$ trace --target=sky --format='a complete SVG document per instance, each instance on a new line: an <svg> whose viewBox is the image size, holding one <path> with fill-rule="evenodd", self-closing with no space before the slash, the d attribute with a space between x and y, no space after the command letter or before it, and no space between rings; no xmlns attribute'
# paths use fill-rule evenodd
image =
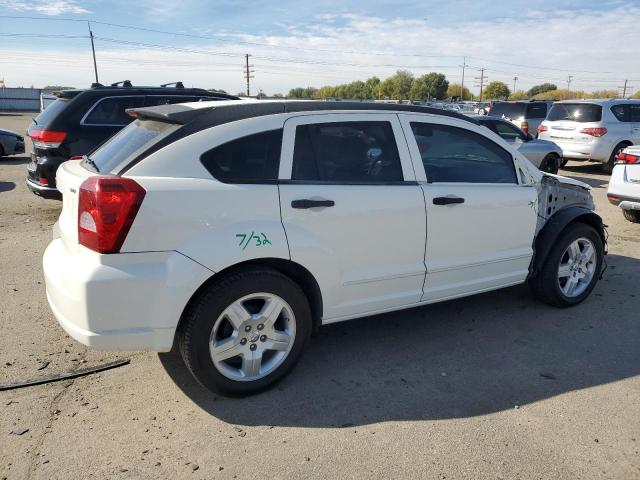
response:
<svg viewBox="0 0 640 480"><path fill-rule="evenodd" d="M245 90L244 70L245 54L249 53L252 66L251 95L261 89L268 94L283 93L294 87L331 85L376 76L384 79L400 68L409 70L416 76L433 71L444 73L450 82L460 83L465 62L465 86L478 93L476 78L484 71L488 81L500 80L521 90L548 81L565 89L570 76L572 90L618 89L627 79L630 92L640 90L640 28L640 0L542 0L480 1L476 0L362 1L246 0L242 2L227 0L0 0L0 77L8 87L58 85L85 87L95 80L87 20L94 35L99 78L103 84L128 79L139 85L155 85L179 80L190 86L222 89L235 94Z"/></svg>

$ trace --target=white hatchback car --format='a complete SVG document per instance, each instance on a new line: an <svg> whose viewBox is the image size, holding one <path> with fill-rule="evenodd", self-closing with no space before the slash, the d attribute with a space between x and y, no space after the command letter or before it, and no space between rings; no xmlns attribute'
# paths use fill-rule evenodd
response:
<svg viewBox="0 0 640 480"><path fill-rule="evenodd" d="M64 206L43 260L48 300L61 326L75 339L94 348L170 350L175 341L187 366L204 387L227 394L254 393L283 377L296 363L313 330L321 325L435 302L529 282L540 299L559 307L577 304L589 295L601 274L606 243L602 219L593 212L594 205L587 184L542 173L497 135L463 115L419 106L338 102L224 102L162 106L134 110L137 119L85 159L65 162L56 175Z"/></svg>
<svg viewBox="0 0 640 480"><path fill-rule="evenodd" d="M607 197L611 203L621 208L624 216L628 220L634 223L640 223L640 146L634 146L624 149L617 157L618 161L614 167L608 188Z"/></svg>

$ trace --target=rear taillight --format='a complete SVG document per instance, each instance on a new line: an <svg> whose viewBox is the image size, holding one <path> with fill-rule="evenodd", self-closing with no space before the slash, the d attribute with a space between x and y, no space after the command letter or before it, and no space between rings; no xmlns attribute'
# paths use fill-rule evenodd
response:
<svg viewBox="0 0 640 480"><path fill-rule="evenodd" d="M604 136L607 132L607 129L603 127L595 127L593 128L584 128L580 130L580 133L586 134L595 137L600 137Z"/></svg>
<svg viewBox="0 0 640 480"><path fill-rule="evenodd" d="M32 139L36 148L44 149L57 148L64 141L67 136L66 132L55 131L38 129L33 129L29 131L29 135Z"/></svg>
<svg viewBox="0 0 640 480"><path fill-rule="evenodd" d="M127 235L141 205L146 192L140 185L130 178L111 176L93 176L85 180L80 187L78 205L78 240L81 245L100 253L118 253Z"/></svg>
<svg viewBox="0 0 640 480"><path fill-rule="evenodd" d="M548 131L548 130L547 126L543 125L539 125L541 126L538 126L537 131L540 133Z"/></svg>
<svg viewBox="0 0 640 480"><path fill-rule="evenodd" d="M529 132L529 125L527 121L522 121L521 124L521 128L524 132L528 134Z"/></svg>
<svg viewBox="0 0 640 480"><path fill-rule="evenodd" d="M618 161L622 163L631 164L636 164L640 163L640 156L627 153L619 153L616 157Z"/></svg>

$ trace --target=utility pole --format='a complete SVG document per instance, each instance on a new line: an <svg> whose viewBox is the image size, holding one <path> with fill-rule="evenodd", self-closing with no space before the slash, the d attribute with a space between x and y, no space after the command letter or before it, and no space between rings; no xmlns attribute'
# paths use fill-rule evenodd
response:
<svg viewBox="0 0 640 480"><path fill-rule="evenodd" d="M246 95L250 97L250 79L255 77L251 74L255 71L251 69L254 66L249 64L249 60L250 54L246 54L245 57L246 62L245 63L245 74L244 74L246 81Z"/></svg>
<svg viewBox="0 0 640 480"><path fill-rule="evenodd" d="M462 71L461 93L460 97L461 101L464 101L464 83L465 75L466 61L466 57L467 56L463 57Z"/></svg>
<svg viewBox="0 0 640 480"><path fill-rule="evenodd" d="M626 98L627 89L628 90L629 90L633 88L632 86L628 85L628 80L625 79L624 82L624 86L618 88L623 90L622 97L623 99Z"/></svg>
<svg viewBox="0 0 640 480"><path fill-rule="evenodd" d="M95 82L99 84L97 65L95 52L94 39L92 31L91 30L90 23L88 20L87 24L88 26L91 43L93 58L95 77Z"/></svg>
<svg viewBox="0 0 640 480"><path fill-rule="evenodd" d="M574 77L572 75L568 75L567 82L567 90L570 91L570 85Z"/></svg>
<svg viewBox="0 0 640 480"><path fill-rule="evenodd" d="M483 90L484 84L487 79L487 78L484 74L485 68L480 68L481 73L480 77L474 77L475 81L479 82L479 85L475 85L480 87L480 90L479 101L482 102L483 94Z"/></svg>
<svg viewBox="0 0 640 480"><path fill-rule="evenodd" d="M513 92L517 91L516 90L516 83L518 79L518 76L514 76L513 81L514 82L513 85Z"/></svg>

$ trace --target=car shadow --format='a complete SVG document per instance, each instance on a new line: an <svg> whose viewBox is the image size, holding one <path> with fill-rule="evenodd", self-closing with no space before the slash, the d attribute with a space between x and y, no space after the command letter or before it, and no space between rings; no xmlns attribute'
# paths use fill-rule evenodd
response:
<svg viewBox="0 0 640 480"><path fill-rule="evenodd" d="M578 180L588 184L594 188L607 188L609 181L609 175L603 172L599 163L592 163L572 162L559 170L558 174ZM604 180L601 178L581 176L581 174L585 174L605 176Z"/></svg>
<svg viewBox="0 0 640 480"><path fill-rule="evenodd" d="M15 189L16 185L14 182L6 181L0 181L0 193L5 192L11 191L11 190Z"/></svg>
<svg viewBox="0 0 640 480"><path fill-rule="evenodd" d="M311 343L299 364L285 380L266 392L243 398L226 398L212 394L197 383L183 365L176 351L159 355L162 366L183 392L208 413L233 424L319 428L343 428L386 421L440 419L477 416L515 408L569 392L630 378L640 373L640 324L637 320L638 295L620 285L637 284L640 279L640 260L613 255L608 258L609 270L592 295L580 305L569 309L557 309L535 301L525 285L448 302L325 326Z"/></svg>
<svg viewBox="0 0 640 480"><path fill-rule="evenodd" d="M0 165L4 164L11 165L16 165L27 164L31 161L30 157L26 156L10 156L8 157L2 157L0 160Z"/></svg>

